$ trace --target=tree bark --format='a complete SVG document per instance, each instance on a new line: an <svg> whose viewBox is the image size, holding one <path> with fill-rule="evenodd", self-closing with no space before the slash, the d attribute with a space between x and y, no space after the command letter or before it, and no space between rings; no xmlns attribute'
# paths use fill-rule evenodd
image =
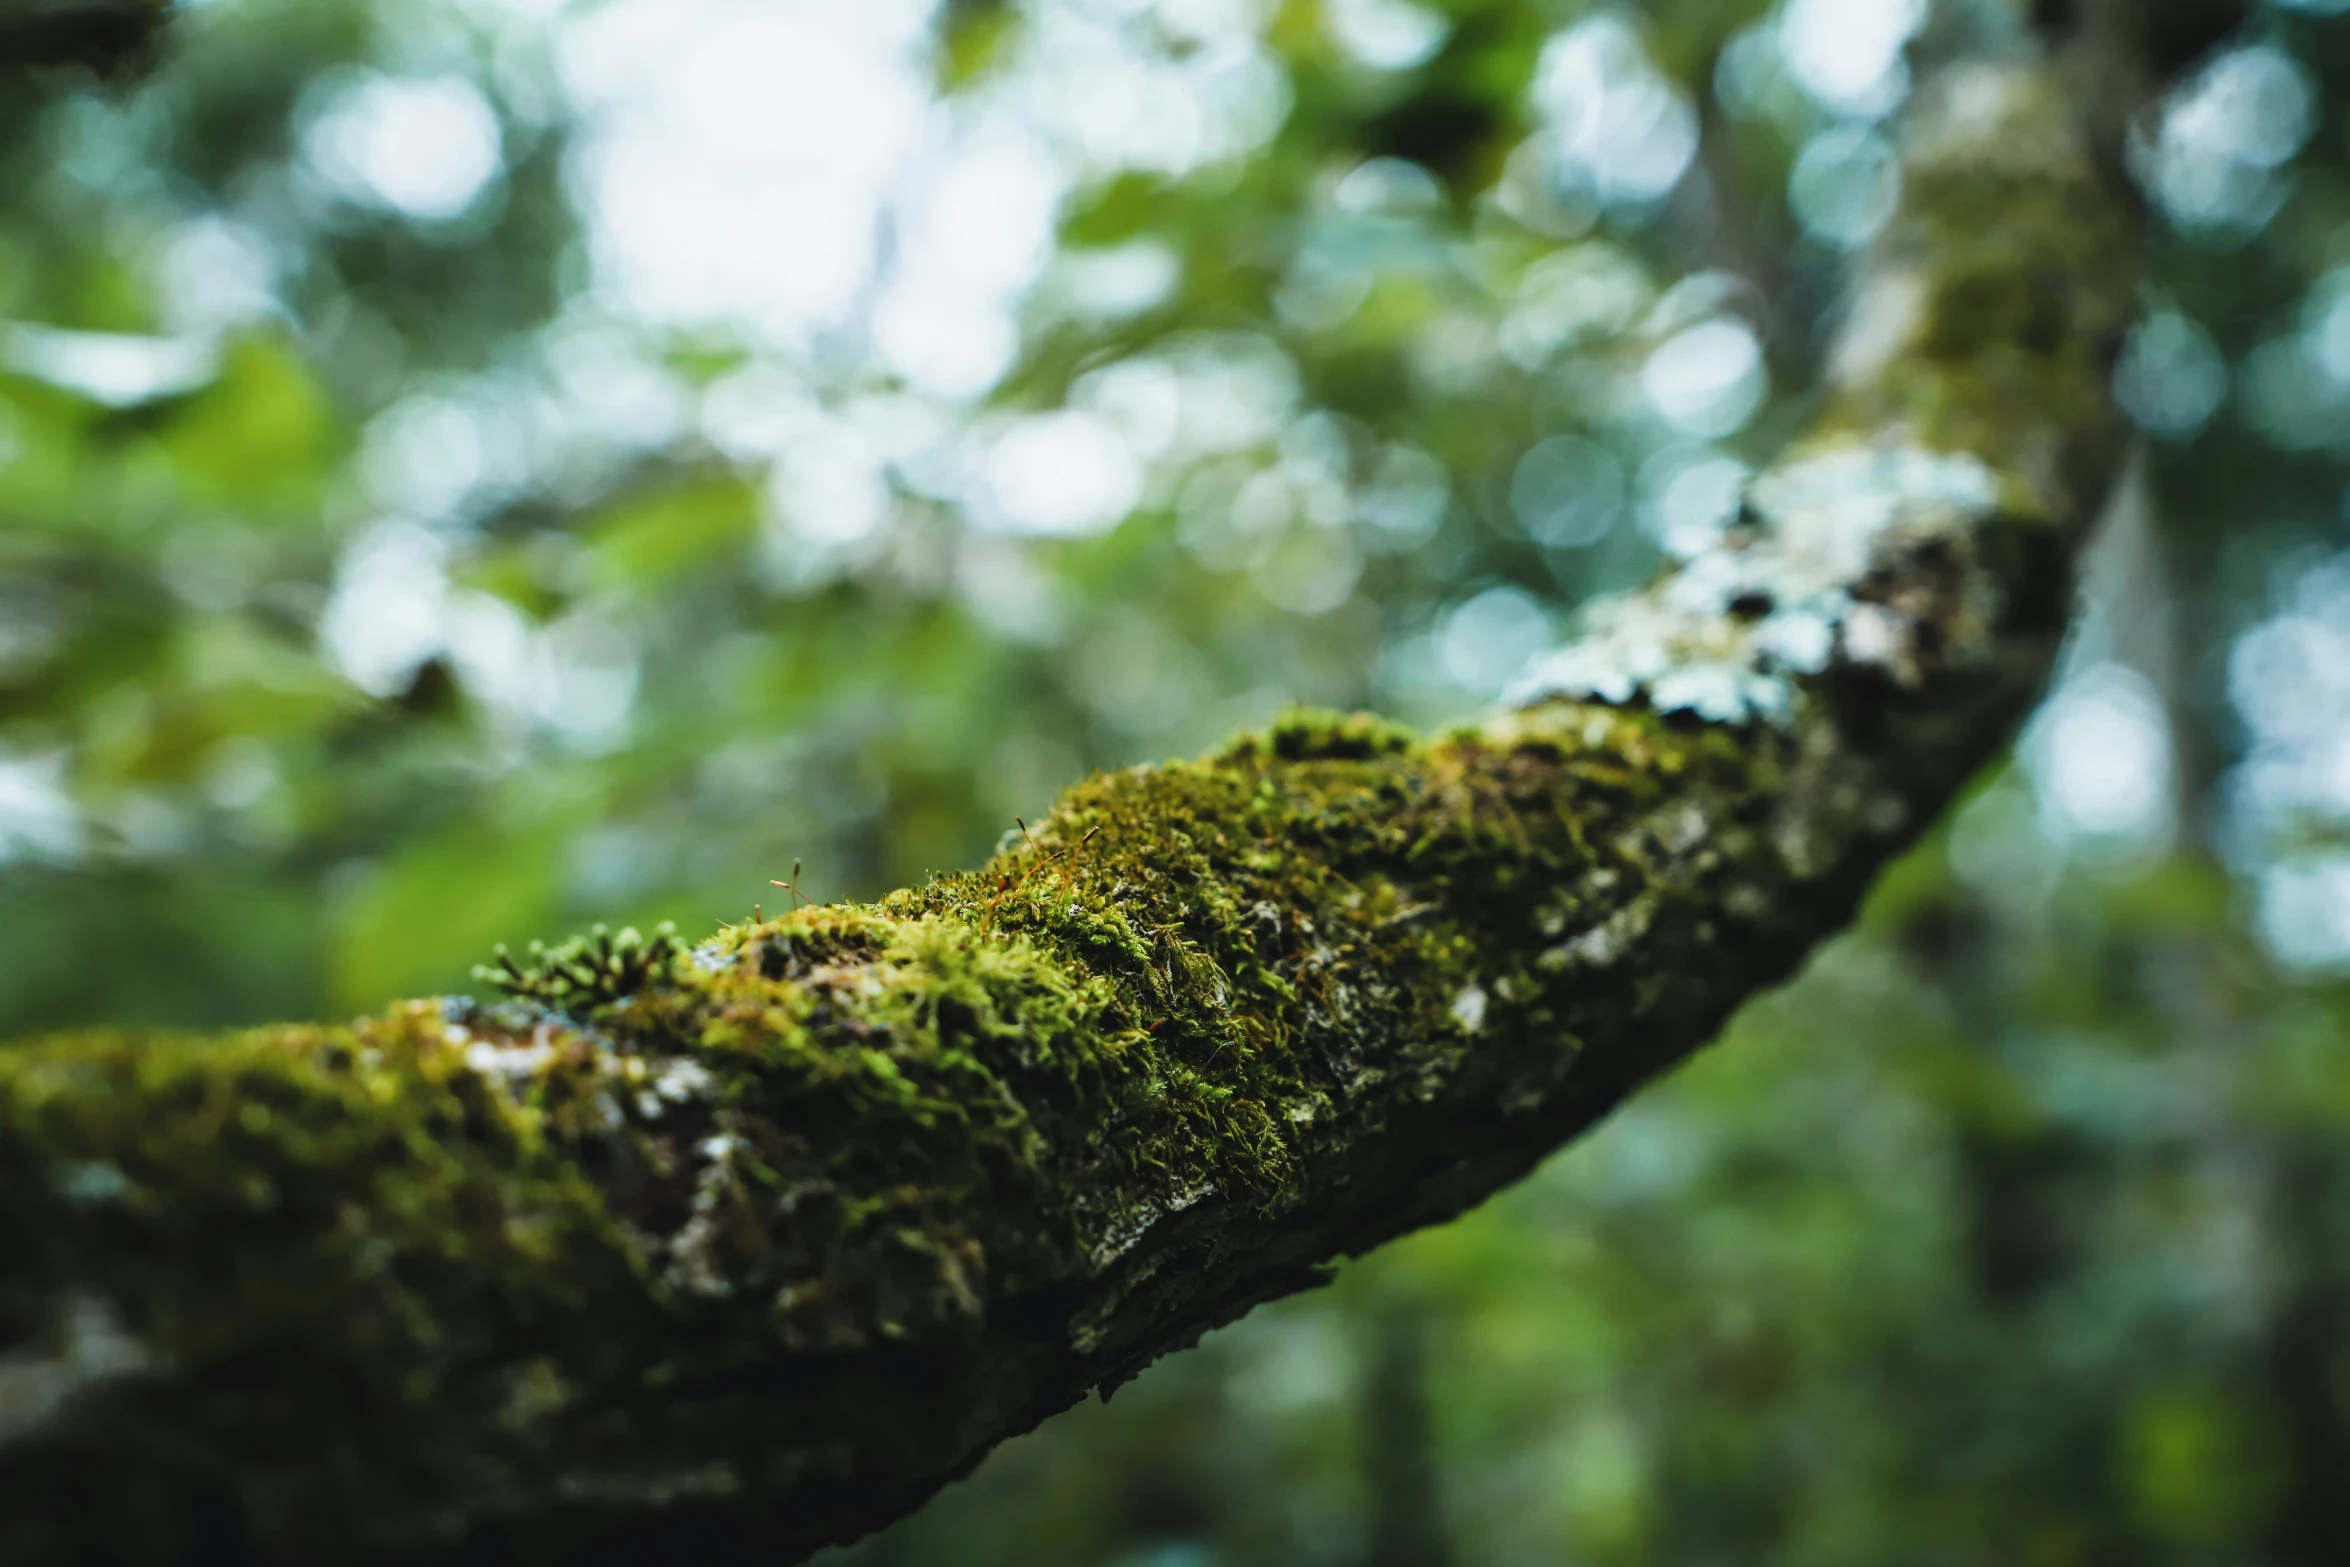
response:
<svg viewBox="0 0 2350 1567"><path fill-rule="evenodd" d="M1504 712L1427 741L1367 717L1299 713L1204 760L1133 768L1077 784L1034 833L973 874L722 930L701 943L601 937L508 969L509 1001L419 1000L365 1021L202 1038L77 1034L0 1050L0 1558L643 1560L652 1552L787 1562L901 1516L1010 1436L1353 1254L1480 1201L1712 1036L1743 997L1784 977L2007 736L2042 682L2067 619L2073 556L2118 462L2108 358L2134 307L2136 214L2114 166L2079 129L2061 78L2020 57L1953 68L1912 115L1897 213L1863 264L1813 432L1763 477L1727 536L1641 593L1603 606Z"/></svg>

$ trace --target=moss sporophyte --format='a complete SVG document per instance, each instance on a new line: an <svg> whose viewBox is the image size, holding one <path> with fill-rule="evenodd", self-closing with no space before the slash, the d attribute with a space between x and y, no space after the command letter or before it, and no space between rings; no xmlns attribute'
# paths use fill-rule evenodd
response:
<svg viewBox="0 0 2350 1567"><path fill-rule="evenodd" d="M632 1559L708 1544L787 1560L897 1515L1013 1433L1369 1245L1460 1212L1712 1036L1729 1010L1847 919L1871 875L2003 741L2049 667L2069 603L2069 560L2116 462L2102 366L2134 303L2129 198L2072 132L2051 79L2011 62L1964 71L1917 118L1898 211L1870 260L1820 429L1759 481L1722 545L1591 616L1591 634L1537 667L1513 708L1430 740L1368 716L1298 711L1206 758L1129 768L1079 783L985 866L864 904L807 904L703 938L602 931L482 971L502 999L411 1001L359 1022L204 1037L87 1032L0 1049L0 1560L182 1559L210 1547L275 1562L426 1551L492 1560Z"/></svg>

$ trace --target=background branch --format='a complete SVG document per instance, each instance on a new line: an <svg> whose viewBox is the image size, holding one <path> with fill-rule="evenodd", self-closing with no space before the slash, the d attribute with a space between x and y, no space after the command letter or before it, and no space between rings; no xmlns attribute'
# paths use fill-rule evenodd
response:
<svg viewBox="0 0 2350 1567"><path fill-rule="evenodd" d="M0 73L14 74L65 69L84 70L106 81L118 81L138 72L151 60L169 18L171 0L97 0L91 3L11 8L0 12Z"/></svg>

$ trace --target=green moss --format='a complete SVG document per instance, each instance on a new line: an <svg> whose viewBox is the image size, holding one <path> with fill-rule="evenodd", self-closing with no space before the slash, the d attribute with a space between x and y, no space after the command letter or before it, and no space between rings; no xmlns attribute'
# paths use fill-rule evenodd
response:
<svg viewBox="0 0 2350 1567"><path fill-rule="evenodd" d="M686 952L666 921L648 939L629 927L614 935L602 924L551 949L533 941L526 959L518 962L502 944L496 949L494 964L476 967L473 976L513 997L559 1011L593 1012L654 985L666 983Z"/></svg>
<svg viewBox="0 0 2350 1567"><path fill-rule="evenodd" d="M1412 730L1368 712L1343 713L1327 709L1295 708L1278 715L1262 735L1242 735L1226 753L1232 755L1254 753L1286 760L1366 760L1409 753L1418 741Z"/></svg>
<svg viewBox="0 0 2350 1567"><path fill-rule="evenodd" d="M508 1003L417 1003L343 1030L281 1029L216 1040L103 1036L54 1040L0 1054L8 1286L35 1300L104 1299L156 1369L89 1398L137 1408L156 1441L217 1440L221 1458L173 1481L232 1487L263 1515L393 1529L579 1484L576 1419L601 1418L599 1485L731 1463L752 1429L657 1389L715 1386L780 1356L848 1356L986 1332L1010 1303L1093 1289L1161 1218L1207 1201L1276 1222L1311 1199L1313 1172L1442 1093L1538 1100L1564 1078L1584 1038L1638 999L1638 980L1597 953L1543 962L1566 926L1655 905L1676 871L1670 812L1698 808L1726 819L1774 775L1747 740L1646 714L1563 706L1427 745L1371 720L1302 714L1210 758L1108 774L1075 787L1017 848L984 867L866 906L825 906L724 930L686 956L671 937L597 936L494 971ZM837 1446L875 1416L816 1391L794 1396L794 1424ZM248 1378L287 1389L282 1427L240 1427L221 1401ZM255 1469L251 1449L317 1426L324 1468Z"/></svg>
<svg viewBox="0 0 2350 1567"><path fill-rule="evenodd" d="M1572 721L1526 722L1512 745L1462 738L1424 747L1377 723L1305 713L1206 761L1134 770L1081 785L1064 798L1031 842L982 872L939 880L904 906L956 929L984 928L1094 977L1099 1042L1085 1067L1108 1078L1127 1121L1120 1158L1104 1170L1051 1172L1049 1190L1088 1178L1113 1184L1121 1207L1154 1182L1178 1191L1200 1185L1274 1202L1293 1163L1330 1129L1334 1060L1380 1058L1393 1075L1443 1068L1464 1049L1453 1005L1492 953L1523 950L1550 894L1606 870L1615 900L1630 896L1650 873L1636 821L1699 770L1727 794L1753 787L1754 760L1736 740L1646 717L1576 709ZM1521 1029L1542 1027L1541 985L1527 984ZM1044 1147L1067 1147L1061 1127L1045 1125ZM1557 807L1571 778L1578 817ZM953 972L934 963L924 984Z"/></svg>
<svg viewBox="0 0 2350 1567"><path fill-rule="evenodd" d="M0 1050L0 1242L10 1296L32 1329L12 1354L55 1357L73 1311L104 1309L134 1346L141 1374L79 1390L13 1436L28 1443L0 1473L0 1557L88 1559L168 1554L168 1540L138 1540L140 1528L171 1529L197 1497L297 1537L427 1517L454 1495L479 1500L511 1466L484 1459L514 1441L499 1423L512 1392L508 1348L529 1340L584 1379L624 1362L642 1325L625 1302L648 1299L600 1192L562 1147L564 1066L543 1062L526 1103L501 1096L452 1040L437 1004L419 1004L349 1029L286 1028L215 1038L79 1034ZM138 1511L62 1521L36 1500L61 1481L75 1495L142 1498ZM592 1298L611 1307L601 1346L579 1332L579 1304ZM77 1446L101 1438L106 1468ZM114 1416L111 1430L85 1425L99 1411Z"/></svg>

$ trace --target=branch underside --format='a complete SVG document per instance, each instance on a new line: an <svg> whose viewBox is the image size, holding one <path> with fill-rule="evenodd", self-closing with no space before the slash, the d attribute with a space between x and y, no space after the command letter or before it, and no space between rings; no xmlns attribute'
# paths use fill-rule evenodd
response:
<svg viewBox="0 0 2350 1567"><path fill-rule="evenodd" d="M784 1562L897 1517L1010 1436L1262 1301L1317 1282L1327 1261L1454 1214L1506 1183L1710 1037L1734 1007L1847 921L1871 876L2001 744L2045 677L2070 604L2070 559L2115 464L2106 366L2133 305L2134 216L2039 68L2012 62L1954 71L1910 132L1901 208L1865 266L1816 434L1759 482L1742 523L1533 673L1521 707L1428 742L1367 718L1300 714L1213 757L1104 774L1069 791L1034 835L981 869L883 899L724 929L699 946L611 940L509 976L516 1001L418 1001L346 1027L284 1027L209 1039L79 1035L0 1049L0 1559L403 1556L584 1560L694 1547Z"/></svg>

